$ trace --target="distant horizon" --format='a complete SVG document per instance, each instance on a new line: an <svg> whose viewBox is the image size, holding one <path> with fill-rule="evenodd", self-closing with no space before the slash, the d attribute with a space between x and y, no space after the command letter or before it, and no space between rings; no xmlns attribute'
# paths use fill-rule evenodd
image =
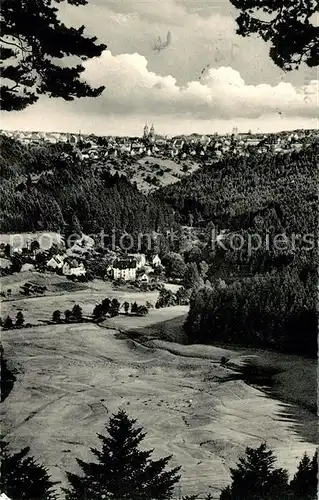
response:
<svg viewBox="0 0 319 500"><path fill-rule="evenodd" d="M1 128L0 133L5 132L21 132L28 133L61 134L80 135L84 136L109 137L126 137L131 138L138 137L142 137L142 132L139 134L128 134L122 133L118 134L114 133L106 133L104 134L92 132L87 132L80 130L75 131L55 130L27 129L29 128ZM236 135L245 135L249 134L253 135L266 134L278 134L288 132L296 132L304 130L313 131L318 131L318 127L302 127L300 128L287 128L275 131L269 131L251 130L243 131L237 130ZM156 135L163 137L171 138L177 136L189 136L193 135L206 136L216 135L221 136L233 134L233 130L228 132L208 132L204 133L195 131L187 133L181 132L173 134L156 132ZM154 123L155 131L156 127Z"/></svg>

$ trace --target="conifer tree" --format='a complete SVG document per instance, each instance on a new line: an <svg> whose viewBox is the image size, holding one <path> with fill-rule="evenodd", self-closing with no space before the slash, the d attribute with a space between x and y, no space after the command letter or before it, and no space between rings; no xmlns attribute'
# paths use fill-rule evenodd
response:
<svg viewBox="0 0 319 500"><path fill-rule="evenodd" d="M157 460L150 459L153 450L143 451L138 448L145 436L142 428L136 426L136 420L129 418L125 411L121 410L112 416L107 427L108 436L98 435L102 445L101 450L91 449L98 461L93 463L76 460L82 470L82 475L67 473L71 487L65 490L67 500L126 500L167 500L172 498L173 488L179 479L179 467L168 470L164 470L170 460L170 456Z"/></svg>
<svg viewBox="0 0 319 500"><path fill-rule="evenodd" d="M101 304L97 304L94 308L92 313L93 319L97 320L103 317L103 309Z"/></svg>
<svg viewBox="0 0 319 500"><path fill-rule="evenodd" d="M120 302L115 298L113 299L112 300L108 311L112 318L113 317L118 316L120 307Z"/></svg>
<svg viewBox="0 0 319 500"><path fill-rule="evenodd" d="M111 304L111 300L109 298L105 298L104 300L103 298L101 305L103 314L107 314L109 311Z"/></svg>
<svg viewBox="0 0 319 500"><path fill-rule="evenodd" d="M293 479L290 484L290 487L293 493L294 500L317 500L318 485L318 481L317 477L318 471L318 453L316 452L312 460L309 457L309 456L305 453L298 466L298 469Z"/></svg>
<svg viewBox="0 0 319 500"><path fill-rule="evenodd" d="M136 302L135 302L131 304L131 312L132 314L136 314L138 309L138 306Z"/></svg>
<svg viewBox="0 0 319 500"><path fill-rule="evenodd" d="M199 288L204 285L204 281L199 272L196 262L191 262L186 265L186 267L184 277L184 284L186 288L191 289L195 289Z"/></svg>
<svg viewBox="0 0 319 500"><path fill-rule="evenodd" d="M278 2L271 0L230 0L233 5L239 10L240 14L236 20L238 25L237 34L246 37L255 34L270 44L270 49L269 54L274 63L284 70L289 71L294 69L298 69L302 62L306 64L310 67L314 67L318 65L319 44L319 28L313 20L315 12L318 12L318 2L313 0L301 1L297 1L282 0Z"/></svg>
<svg viewBox="0 0 319 500"><path fill-rule="evenodd" d="M29 105L35 103L42 94L52 97L60 97L68 101L83 97L98 97L105 87L92 87L80 78L85 68L81 62L100 55L107 46L96 43L96 37L88 37L84 35L84 26L76 28L67 26L61 21L57 4L62 1L46 0L21 0L17 3L10 0L2 0L1 5L1 35L0 39L2 76L4 82L1 86L1 108L6 111L22 110ZM75 6L85 5L87 0L65 0L65 3ZM67 64L67 56L73 56L74 64Z"/></svg>
<svg viewBox="0 0 319 500"><path fill-rule="evenodd" d="M61 314L60 310L55 310L52 315L52 321L55 323L60 323L61 321Z"/></svg>
<svg viewBox="0 0 319 500"><path fill-rule="evenodd" d="M123 304L123 307L126 315L127 314L129 313L130 305L126 300Z"/></svg>
<svg viewBox="0 0 319 500"><path fill-rule="evenodd" d="M70 322L72 316L72 312L71 311L67 309L64 313L65 318L65 322L68 323Z"/></svg>
<svg viewBox="0 0 319 500"><path fill-rule="evenodd" d="M45 467L35 462L33 457L27 456L30 449L27 447L16 453L12 454L8 451L6 442L1 441L1 491L7 495L12 500L53 500L57 499L54 487L57 483L52 481Z"/></svg>
<svg viewBox="0 0 319 500"><path fill-rule="evenodd" d="M282 468L276 469L275 465L276 458L272 451L268 449L266 444L262 443L257 449L246 447L245 458L240 458L236 468L231 468L232 484L223 490L219 500L280 500L289 500L290 496L288 481L288 472Z"/></svg>
<svg viewBox="0 0 319 500"><path fill-rule="evenodd" d="M82 308L77 304L75 304L72 309L72 318L77 321L82 321L83 317L83 315Z"/></svg>
<svg viewBox="0 0 319 500"><path fill-rule="evenodd" d="M3 326L4 329L12 329L13 327L13 322L11 317L9 316L7 316L4 321Z"/></svg>

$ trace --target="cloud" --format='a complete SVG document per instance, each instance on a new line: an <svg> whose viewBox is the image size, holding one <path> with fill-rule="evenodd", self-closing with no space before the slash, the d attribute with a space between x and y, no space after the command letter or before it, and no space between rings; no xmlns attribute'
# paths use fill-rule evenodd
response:
<svg viewBox="0 0 319 500"><path fill-rule="evenodd" d="M176 78L171 75L163 76L149 70L147 58L137 53L129 54L112 55L111 51L106 50L100 58L91 60L86 63L85 79L93 85L105 85L106 89L102 96L95 100L79 101L75 104L79 107L85 107L88 113L94 113L98 110L106 114L113 113L132 115L136 113L141 114L161 114L184 117L190 115L197 119L256 118L264 114L279 113L289 116L317 117L317 103L318 81L311 81L306 86L298 88L287 82L281 82L275 85L265 84L247 85L239 72L230 67L209 68L201 80L191 80L183 85L178 84Z"/></svg>
<svg viewBox="0 0 319 500"><path fill-rule="evenodd" d="M74 26L85 25L87 34L96 36L109 47L100 58L86 62L85 79L95 85L106 85L106 91L97 99L82 99L70 102L42 97L37 104L19 113L2 113L2 127L47 130L78 130L106 134L139 134L144 121L154 119L164 133L230 131L235 124L242 130L281 130L287 128L316 128L318 82L315 68L285 74L273 64L268 55L269 46L258 38L243 38L237 35L235 18L238 14L229 1L211 0L151 0L90 0L87 6L74 7L64 2L60 3L61 17L66 24ZM172 35L171 43L162 51L152 50L159 36L164 40L169 30Z"/></svg>
<svg viewBox="0 0 319 500"><path fill-rule="evenodd" d="M147 57L149 70L161 75L172 74L180 85L198 77L204 66L230 66L241 73L246 82L253 84L264 82L274 84L283 80L302 86L305 78L304 69L286 74L276 67L269 57L269 46L258 37L244 38L236 34L237 25L235 19L239 12L231 6L230 1L210 0L195 0L154 0L150 1L140 0L91 0L86 7L72 7L64 2L60 5L62 17L67 24L86 26L88 34L98 36L99 40L107 44L113 55L136 52ZM172 34L172 42L166 51L159 52L152 50L158 37L165 37L169 29Z"/></svg>

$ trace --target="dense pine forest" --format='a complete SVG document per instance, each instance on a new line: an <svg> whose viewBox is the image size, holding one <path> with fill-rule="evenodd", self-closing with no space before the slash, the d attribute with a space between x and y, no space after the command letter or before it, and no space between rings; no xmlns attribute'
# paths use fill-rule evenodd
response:
<svg viewBox="0 0 319 500"><path fill-rule="evenodd" d="M173 209L163 201L157 198L148 198L144 195L123 176L104 173L95 175L89 165L85 165L75 158L63 158L58 146L32 147L21 146L16 141L5 138L1 161L1 167L4 174L0 192L1 203L0 216L0 232L15 232L49 230L62 231L64 227L73 217L77 218L83 231L88 234L97 233L102 229L111 235L113 229L119 232L148 232L173 227L174 221Z"/></svg>
<svg viewBox="0 0 319 500"><path fill-rule="evenodd" d="M194 343L234 342L240 344L272 348L316 357L317 347L317 321L316 300L317 294L318 244L318 150L312 147L301 152L288 155L269 155L245 158L227 158L212 167L207 166L175 186L170 186L162 190L161 196L173 206L180 221L186 224L192 221L206 229L207 240L201 255L210 265L207 275L210 282L192 294L189 314L185 327L189 342ZM221 245L209 241L209 233L213 231L219 233L223 228L225 232Z"/></svg>
<svg viewBox="0 0 319 500"><path fill-rule="evenodd" d="M183 179L180 183L168 186L161 190L161 197L173 206L182 222L187 225L191 219L194 225L206 225L210 220L221 229L225 228L236 231L253 228L256 223L263 224L264 229L284 230L288 232L311 232L317 223L318 146L313 145L305 150L284 155L267 153L263 155L244 157L226 157L218 162L200 169L191 176Z"/></svg>

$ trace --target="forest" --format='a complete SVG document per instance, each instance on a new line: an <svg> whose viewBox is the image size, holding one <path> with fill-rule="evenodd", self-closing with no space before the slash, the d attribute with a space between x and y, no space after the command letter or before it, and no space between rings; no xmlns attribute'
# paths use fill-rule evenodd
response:
<svg viewBox="0 0 319 500"><path fill-rule="evenodd" d="M179 231L183 225L197 226L203 236L197 247L191 242L197 261L206 263L204 278L197 279L190 303L190 312L184 328L190 343L230 342L266 347L313 356L316 352L317 324L316 302L318 258L318 150L312 145L298 153L225 158L214 165L206 166L178 183L158 190L156 194L144 195L122 175L94 172L90 166L71 156L66 160L57 146L25 147L5 137L0 166L5 173L0 190L0 231L9 232L49 230L66 232L66 228L83 230L87 234L97 233L102 229L110 235L114 229L120 234L159 231L175 228ZM246 243L252 234L257 234L263 241L267 235L270 241L283 234L287 240L284 246L263 246L250 252L247 245L234 249L231 243L233 234L240 235ZM183 251L173 247L178 253L166 270L171 276L183 274L176 267L185 267ZM211 238L212 231L225 231L223 245L213 245ZM30 178L36 172L36 180ZM301 237L294 241L293 235Z"/></svg>
<svg viewBox="0 0 319 500"><path fill-rule="evenodd" d="M294 152L286 155L269 153L257 156L241 157L228 156L216 163L204 167L177 184L165 187L160 192L161 197L174 208L179 219L184 224L201 225L205 226L210 222L222 229L226 228L232 231L248 230L257 224L268 230L305 233L312 232L317 223L318 146L314 144L301 152Z"/></svg>
<svg viewBox="0 0 319 500"><path fill-rule="evenodd" d="M93 174L90 165L85 165L75 158L64 158L56 147L23 147L13 140L4 140L5 146L2 152L1 167L5 174L0 190L0 232L17 232L46 230L61 231L76 217L83 231L87 234L97 233L102 229L111 235L113 229L119 232L150 232L156 230L160 231L174 226L174 218L173 209L164 201L156 197L148 198L143 194L123 176L104 173ZM37 174L36 179L32 178L32 174Z"/></svg>
<svg viewBox="0 0 319 500"><path fill-rule="evenodd" d="M213 168L205 167L174 187L170 186L162 190L161 194L175 209L181 222L191 221L206 228L206 244L201 250L201 258L209 264L207 275L209 282L203 287L193 292L190 303L190 311L184 328L190 343L211 343L222 342L270 348L312 356L317 356L317 311L316 307L318 256L318 166L318 151L313 147L298 153L282 156L266 156L257 158L231 159L222 161ZM209 241L209 233L214 229L217 233L222 229L226 230L221 245ZM247 243L252 235L257 235L262 243L258 249L250 251ZM275 242L279 234L281 243L265 245L265 241ZM238 237L245 243L238 246ZM234 247L234 234L237 240Z"/></svg>

